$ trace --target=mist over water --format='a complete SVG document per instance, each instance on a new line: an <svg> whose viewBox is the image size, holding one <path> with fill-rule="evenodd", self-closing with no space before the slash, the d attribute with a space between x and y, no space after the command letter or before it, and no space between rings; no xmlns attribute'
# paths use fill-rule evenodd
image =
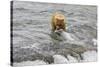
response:
<svg viewBox="0 0 100 67"><path fill-rule="evenodd" d="M13 38L13 60L14 65L24 65L26 64L31 65L35 65L60 63L68 63L92 61L96 61L97 59L97 8L96 6L80 5L57 4L47 3L49 4L43 3L18 1L14 1L13 6ZM51 31L51 18L53 13L56 13L54 12L59 12L65 15L67 27L66 28L66 32L63 32L59 34L56 33ZM93 59L91 61L91 58L95 58ZM91 57L89 60L88 57Z"/></svg>

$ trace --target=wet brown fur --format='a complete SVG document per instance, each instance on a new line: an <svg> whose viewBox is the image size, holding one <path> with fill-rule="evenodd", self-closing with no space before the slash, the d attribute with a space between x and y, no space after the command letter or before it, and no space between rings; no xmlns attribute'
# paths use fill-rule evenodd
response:
<svg viewBox="0 0 100 67"><path fill-rule="evenodd" d="M64 15L59 13L54 13L56 14L53 14L51 23L52 29L52 31L63 29L61 30L66 31L65 18L65 16Z"/></svg>

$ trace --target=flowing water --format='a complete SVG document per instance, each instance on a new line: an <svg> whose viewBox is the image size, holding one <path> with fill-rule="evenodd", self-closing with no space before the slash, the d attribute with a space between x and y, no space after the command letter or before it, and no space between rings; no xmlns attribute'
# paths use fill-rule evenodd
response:
<svg viewBox="0 0 100 67"><path fill-rule="evenodd" d="M96 59L98 58L95 58L97 53L97 7L92 5L91 6L87 5L75 5L63 4L45 3L30 2L20 1L14 1L13 4L13 43L13 54L12 59L13 57L13 63L17 64L18 65L20 63L26 65L24 64L27 64L22 62L27 62L32 64L35 65L35 63L42 64L40 63L47 64L61 63L82 62L86 62L86 60L85 58L96 55L95 56L94 58L96 62ZM53 13L56 13L54 12L59 12L65 15L67 27L66 26L67 31L66 29L67 32L63 32L59 34L56 33L51 31L51 18ZM64 60L65 58L65 62L60 60ZM90 59L89 61L94 61ZM88 56L86 55L89 54ZM32 61L33 63L30 62ZM90 51L90 55L89 53ZM88 53L85 53L86 52Z"/></svg>

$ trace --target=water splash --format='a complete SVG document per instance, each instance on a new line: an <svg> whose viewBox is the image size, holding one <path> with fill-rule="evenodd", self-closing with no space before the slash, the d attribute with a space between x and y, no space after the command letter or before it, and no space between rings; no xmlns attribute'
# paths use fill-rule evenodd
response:
<svg viewBox="0 0 100 67"><path fill-rule="evenodd" d="M74 40L70 33L64 32L64 30L61 34L66 40L70 40L73 41Z"/></svg>

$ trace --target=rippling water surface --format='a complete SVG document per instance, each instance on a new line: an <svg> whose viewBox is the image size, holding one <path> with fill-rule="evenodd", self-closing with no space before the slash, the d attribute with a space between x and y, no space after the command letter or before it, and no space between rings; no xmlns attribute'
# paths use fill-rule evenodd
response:
<svg viewBox="0 0 100 67"><path fill-rule="evenodd" d="M85 62L89 60L84 59L88 57L93 56L95 55L95 57L91 57L95 59L93 60L90 59L89 61L96 61L97 58L95 58L97 53L97 8L96 6L82 5L57 4L49 3L44 3L30 2L18 1L14 1L13 6L13 62L18 65L19 63L23 64L23 62L28 62L30 63L30 61L34 63L31 63L31 64L35 65L35 62L39 64L39 62L45 64L61 63L74 62ZM65 15L67 25L66 30L68 32L62 32L61 35L59 35L51 31L51 24L50 26L52 14L56 12L59 12ZM64 59L65 57L65 61L59 62ZM26 63L24 63L25 66ZM87 55L88 53L89 55ZM90 54L89 53L90 51Z"/></svg>

